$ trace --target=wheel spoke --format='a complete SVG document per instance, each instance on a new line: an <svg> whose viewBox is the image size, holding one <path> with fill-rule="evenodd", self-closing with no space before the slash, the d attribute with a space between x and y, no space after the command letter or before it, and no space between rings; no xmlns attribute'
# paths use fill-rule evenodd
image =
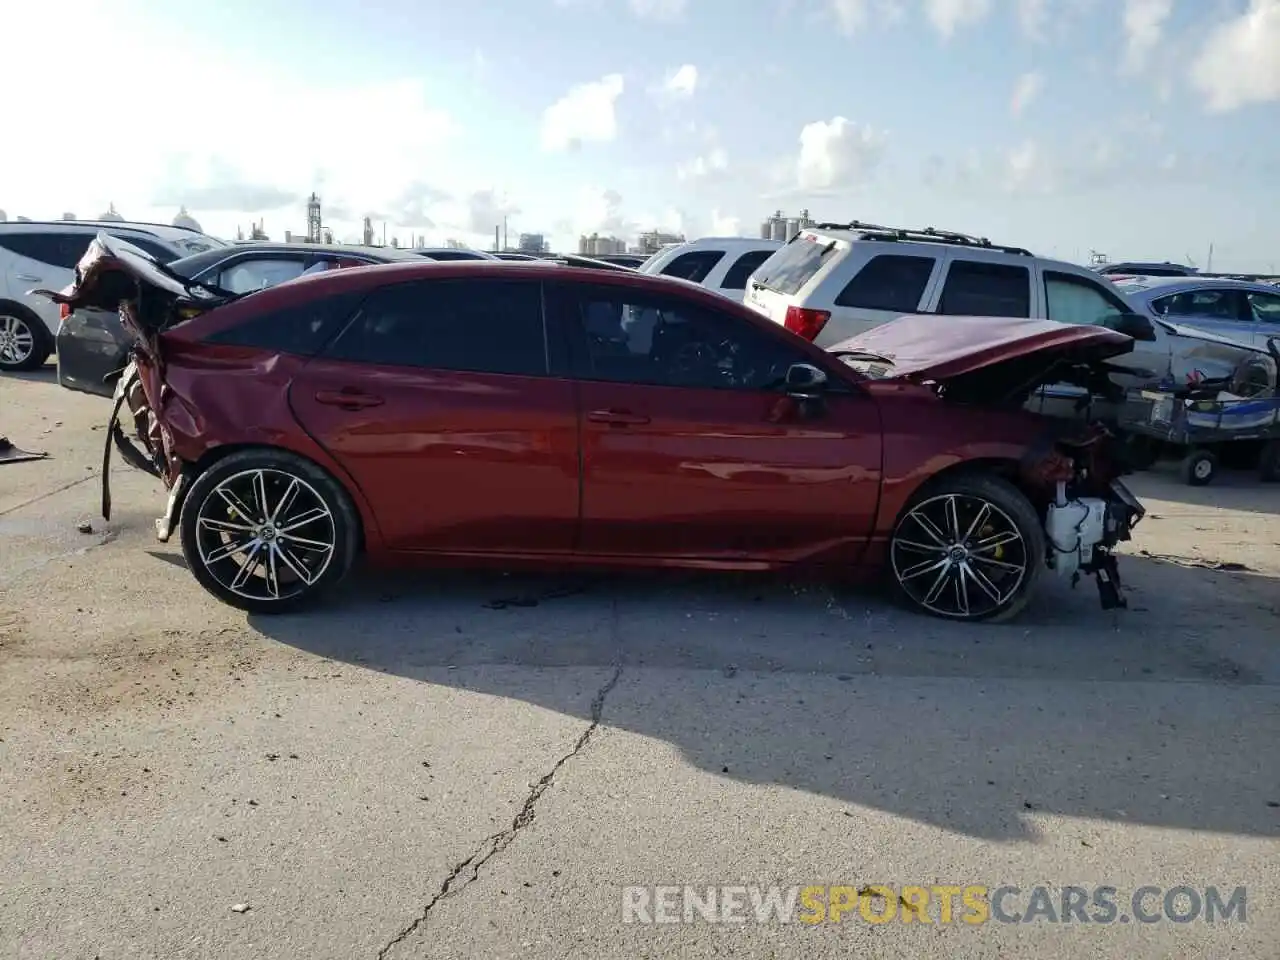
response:
<svg viewBox="0 0 1280 960"><path fill-rule="evenodd" d="M937 544L922 544L917 542L898 539L900 540L895 541L895 545L902 548L937 555L943 552Z"/></svg>
<svg viewBox="0 0 1280 960"><path fill-rule="evenodd" d="M251 489L255 510L254 517L261 522L266 522L272 514L268 502L266 487L265 473L260 470L255 472L252 478Z"/></svg>
<svg viewBox="0 0 1280 960"><path fill-rule="evenodd" d="M1002 561L987 557L970 555L971 564L981 564L1001 570L1009 572L1020 572L1025 568L1021 565L1015 564Z"/></svg>
<svg viewBox="0 0 1280 960"><path fill-rule="evenodd" d="M960 526L956 501L956 497L950 495L944 502L944 514L947 528L946 532L952 543L961 541Z"/></svg>
<svg viewBox="0 0 1280 960"><path fill-rule="evenodd" d="M332 549L332 544L317 540L298 537L292 534L280 534L278 538L280 542L288 542L289 544L296 545L305 550L313 550L328 551Z"/></svg>
<svg viewBox="0 0 1280 960"><path fill-rule="evenodd" d="M197 521L200 526L213 531L244 535L251 535L254 529L252 525L236 523L222 519L200 516Z"/></svg>
<svg viewBox="0 0 1280 960"><path fill-rule="evenodd" d="M279 525L278 529L280 533L284 534L328 517L330 512L323 506L318 506L310 509L287 520Z"/></svg>
<svg viewBox="0 0 1280 960"><path fill-rule="evenodd" d="M228 541L219 548L209 553L205 558L207 563L215 563L228 558L256 546L257 542L256 538L251 537L246 539Z"/></svg>
<svg viewBox="0 0 1280 960"><path fill-rule="evenodd" d="M945 534L938 528L936 524L921 512L917 510L912 512L910 516L938 546L945 546L949 544Z"/></svg>
<svg viewBox="0 0 1280 960"><path fill-rule="evenodd" d="M990 517L991 513L991 508L990 504L984 503L978 512L962 539L967 543L971 542L973 538L984 526Z"/></svg>
<svg viewBox="0 0 1280 960"><path fill-rule="evenodd" d="M1022 537L1017 532L1008 531L995 534L981 540L974 546L972 552L978 554L985 554L1005 545L1020 541Z"/></svg>
<svg viewBox="0 0 1280 960"><path fill-rule="evenodd" d="M262 543L254 542L251 550L230 585L231 589L242 589L261 563Z"/></svg>
<svg viewBox="0 0 1280 960"><path fill-rule="evenodd" d="M270 515L269 522L277 524L282 513L285 513L292 504L296 496L299 489L299 484L297 479L293 478Z"/></svg>
<svg viewBox="0 0 1280 960"><path fill-rule="evenodd" d="M1001 602L1003 598L998 588L981 572L968 563L964 563L961 567L962 573L972 579L976 585L996 603Z"/></svg>
<svg viewBox="0 0 1280 960"><path fill-rule="evenodd" d="M942 567L925 597L924 601L926 605L931 605L937 602L948 582L950 571L950 564L942 566Z"/></svg>
<svg viewBox="0 0 1280 960"><path fill-rule="evenodd" d="M951 562L948 557L944 556L939 559L933 560L927 560L908 568L900 573L900 577L904 580L917 578L933 571L947 567Z"/></svg>
<svg viewBox="0 0 1280 960"><path fill-rule="evenodd" d="M970 606L965 573L966 567L963 563L955 566L955 575L954 579L957 607L960 614L967 617L970 613Z"/></svg>
<svg viewBox="0 0 1280 960"><path fill-rule="evenodd" d="M280 594L277 561L276 559L278 551L274 544L270 544L267 550L267 559L266 576L267 586L269 591L273 597L279 598Z"/></svg>
<svg viewBox="0 0 1280 960"><path fill-rule="evenodd" d="M258 524L262 522L263 518L256 515L235 493L224 486L220 486L217 490L218 495L226 502L235 513L252 524Z"/></svg>
<svg viewBox="0 0 1280 960"><path fill-rule="evenodd" d="M306 565L297 558L296 558L286 549L282 546L277 545L275 548L280 557L299 579L305 584L310 585L314 580L314 576L306 569Z"/></svg>

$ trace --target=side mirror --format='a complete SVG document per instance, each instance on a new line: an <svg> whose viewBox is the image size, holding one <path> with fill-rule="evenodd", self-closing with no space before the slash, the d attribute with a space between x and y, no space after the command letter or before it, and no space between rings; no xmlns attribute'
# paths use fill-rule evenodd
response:
<svg viewBox="0 0 1280 960"><path fill-rule="evenodd" d="M790 365L787 370L785 378L785 388L788 395L794 398L809 400L818 398L825 389L828 379L826 373L814 365L802 362Z"/></svg>
<svg viewBox="0 0 1280 960"><path fill-rule="evenodd" d="M1280 365L1280 337L1269 337L1266 342L1266 348L1278 365Z"/></svg>
<svg viewBox="0 0 1280 960"><path fill-rule="evenodd" d="M1117 315L1113 321L1108 324L1109 327L1132 338L1137 341L1156 341L1156 336L1154 326L1149 318L1135 313L1122 313Z"/></svg>

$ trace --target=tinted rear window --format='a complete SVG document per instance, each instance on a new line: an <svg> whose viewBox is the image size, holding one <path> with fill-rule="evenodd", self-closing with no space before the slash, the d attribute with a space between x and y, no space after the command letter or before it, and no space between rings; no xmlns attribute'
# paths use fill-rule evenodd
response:
<svg viewBox="0 0 1280 960"><path fill-rule="evenodd" d="M835 242L801 235L773 255L761 267L753 279L772 291L787 295L794 294L817 274L835 249Z"/></svg>
<svg viewBox="0 0 1280 960"><path fill-rule="evenodd" d="M696 283L701 283L724 256L723 251L690 251L676 257L660 271L661 275L684 279Z"/></svg>
<svg viewBox="0 0 1280 960"><path fill-rule="evenodd" d="M474 253L465 251L434 251L423 255L432 260L441 261L483 260L485 258Z"/></svg>
<svg viewBox="0 0 1280 960"><path fill-rule="evenodd" d="M950 265L937 312L946 315L1028 318L1030 314L1030 275L1027 268L1007 265L955 259Z"/></svg>
<svg viewBox="0 0 1280 960"><path fill-rule="evenodd" d="M355 311L364 295L360 293L347 293L253 316L234 326L208 336L205 342L248 347L312 357L325 346Z"/></svg>
<svg viewBox="0 0 1280 960"><path fill-rule="evenodd" d="M935 264L934 259L929 257L894 255L879 255L870 259L834 301L839 306L907 313L913 313L917 311Z"/></svg>
<svg viewBox="0 0 1280 960"><path fill-rule="evenodd" d="M771 249L749 251L740 256L727 272L721 285L721 289L741 290L745 288L747 280L775 251Z"/></svg>

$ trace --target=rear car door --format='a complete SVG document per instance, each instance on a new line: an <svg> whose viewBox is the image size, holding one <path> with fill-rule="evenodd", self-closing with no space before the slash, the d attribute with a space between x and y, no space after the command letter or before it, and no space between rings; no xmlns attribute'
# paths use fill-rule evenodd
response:
<svg viewBox="0 0 1280 960"><path fill-rule="evenodd" d="M52 228L47 230L17 232L0 234L0 244L9 252L7 282L8 298L25 306L40 318L52 337L56 336L60 320L60 307L45 297L29 295L28 291L39 288L58 291L75 280L74 269L94 236L89 232Z"/></svg>
<svg viewBox="0 0 1280 960"><path fill-rule="evenodd" d="M807 560L856 563L872 530L879 496L881 447L878 406L854 387L833 391L810 418L782 390L781 378L792 363L811 361L785 333L759 328L727 302L723 311L689 298L621 285L548 283L548 304L569 335L582 413L583 484L581 550L589 554L714 562Z"/></svg>
<svg viewBox="0 0 1280 960"><path fill-rule="evenodd" d="M1030 259L1027 266L965 257L961 254L952 254L947 259L945 276L932 311L940 315L1030 318L1039 315L1039 302L1033 291Z"/></svg>
<svg viewBox="0 0 1280 960"><path fill-rule="evenodd" d="M1280 337L1280 290L1275 293L1259 291L1248 291L1246 295L1254 320L1257 325L1253 340L1254 345L1265 348L1268 340Z"/></svg>
<svg viewBox="0 0 1280 960"><path fill-rule="evenodd" d="M573 384L564 374L564 362L550 346L543 321L541 289L538 281L473 278L418 281L381 287L367 297L352 320L325 350L305 367L291 386L290 401L301 425L345 467L370 502L388 546L395 550L517 554L566 552L572 549L579 511L578 427Z"/></svg>
<svg viewBox="0 0 1280 960"><path fill-rule="evenodd" d="M941 269L937 257L927 253L896 254L878 253L871 256L853 275L835 297L832 307L832 324L852 336L905 315L918 313L925 307L932 282Z"/></svg>

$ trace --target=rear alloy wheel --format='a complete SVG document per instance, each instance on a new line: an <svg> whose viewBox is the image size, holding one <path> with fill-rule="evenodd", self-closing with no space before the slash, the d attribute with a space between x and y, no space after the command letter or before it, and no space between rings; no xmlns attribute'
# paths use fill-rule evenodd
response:
<svg viewBox="0 0 1280 960"><path fill-rule="evenodd" d="M264 449L239 452L220 461L196 479L182 507L181 540L185 560L200 584L227 604L255 613L274 613L296 608L317 599L324 591L345 577L354 561L359 531L354 510L343 488L317 465L285 451Z"/></svg>
<svg viewBox="0 0 1280 960"><path fill-rule="evenodd" d="M51 352L47 334L40 322L10 309L0 308L0 370L14 372L28 371L36 369L43 365Z"/></svg>
<svg viewBox="0 0 1280 960"><path fill-rule="evenodd" d="M890 546L890 566L898 592L911 604L935 616L960 621L992 621L1012 618L1025 606L1046 558L1045 539L1041 522L1030 502L1016 487L999 477L974 474L946 478L931 486L909 505L894 530Z"/></svg>

